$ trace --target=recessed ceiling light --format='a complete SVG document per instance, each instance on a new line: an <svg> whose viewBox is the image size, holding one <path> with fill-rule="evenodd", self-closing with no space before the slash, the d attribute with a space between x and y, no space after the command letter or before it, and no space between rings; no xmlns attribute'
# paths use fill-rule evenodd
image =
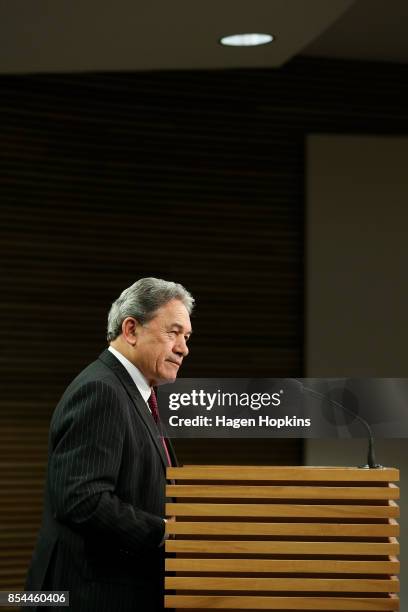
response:
<svg viewBox="0 0 408 612"><path fill-rule="evenodd" d="M241 34L238 34L226 36L220 39L220 44L228 46L254 46L263 45L272 42L274 38L272 35L263 33L245 33Z"/></svg>

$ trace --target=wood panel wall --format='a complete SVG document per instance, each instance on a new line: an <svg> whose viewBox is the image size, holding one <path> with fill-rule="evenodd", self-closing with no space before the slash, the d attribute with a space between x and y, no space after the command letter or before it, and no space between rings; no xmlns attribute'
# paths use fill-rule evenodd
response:
<svg viewBox="0 0 408 612"><path fill-rule="evenodd" d="M303 334L303 306L304 134L310 132L407 133L407 69L403 66L299 58L280 70L9 76L0 77L1 318L0 471L2 498L0 506L0 589L21 588L40 515L49 417L61 392L74 375L103 349L107 310L122 289L141 276L153 275L182 282L198 298L190 356L181 373L186 376L302 376ZM210 443L184 441L177 444L181 461L188 463L230 463L301 464L301 444L294 440L247 443L236 441Z"/></svg>

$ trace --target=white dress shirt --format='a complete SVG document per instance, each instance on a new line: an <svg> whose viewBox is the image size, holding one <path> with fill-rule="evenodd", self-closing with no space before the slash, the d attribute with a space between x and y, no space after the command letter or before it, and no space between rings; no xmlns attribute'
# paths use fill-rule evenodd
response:
<svg viewBox="0 0 408 612"><path fill-rule="evenodd" d="M146 379L137 367L133 364L121 353L113 347L109 345L108 349L120 362L125 368L131 377L133 381L137 387L148 407L151 412L148 402L152 391Z"/></svg>

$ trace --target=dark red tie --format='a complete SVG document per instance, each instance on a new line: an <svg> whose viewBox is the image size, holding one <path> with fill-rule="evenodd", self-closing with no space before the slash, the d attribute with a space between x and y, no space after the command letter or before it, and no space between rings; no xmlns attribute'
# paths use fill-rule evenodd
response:
<svg viewBox="0 0 408 612"><path fill-rule="evenodd" d="M148 401L154 420L158 427L159 431L161 431L160 422L160 418L157 399L154 389L152 388L150 397ZM161 434L160 437L164 448L167 459L168 464L171 468L172 463L165 438Z"/></svg>

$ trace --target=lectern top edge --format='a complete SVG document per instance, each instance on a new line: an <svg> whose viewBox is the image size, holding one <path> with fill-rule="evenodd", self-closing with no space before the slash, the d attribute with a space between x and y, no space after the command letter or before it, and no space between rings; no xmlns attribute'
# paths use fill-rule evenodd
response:
<svg viewBox="0 0 408 612"><path fill-rule="evenodd" d="M184 465L186 466L168 468L167 472L168 478L180 480L187 479L216 480L247 480L304 481L311 480L328 481L386 482L399 481L399 470L395 468L382 467L378 469L370 469L355 467L323 466L256 466L234 465Z"/></svg>

